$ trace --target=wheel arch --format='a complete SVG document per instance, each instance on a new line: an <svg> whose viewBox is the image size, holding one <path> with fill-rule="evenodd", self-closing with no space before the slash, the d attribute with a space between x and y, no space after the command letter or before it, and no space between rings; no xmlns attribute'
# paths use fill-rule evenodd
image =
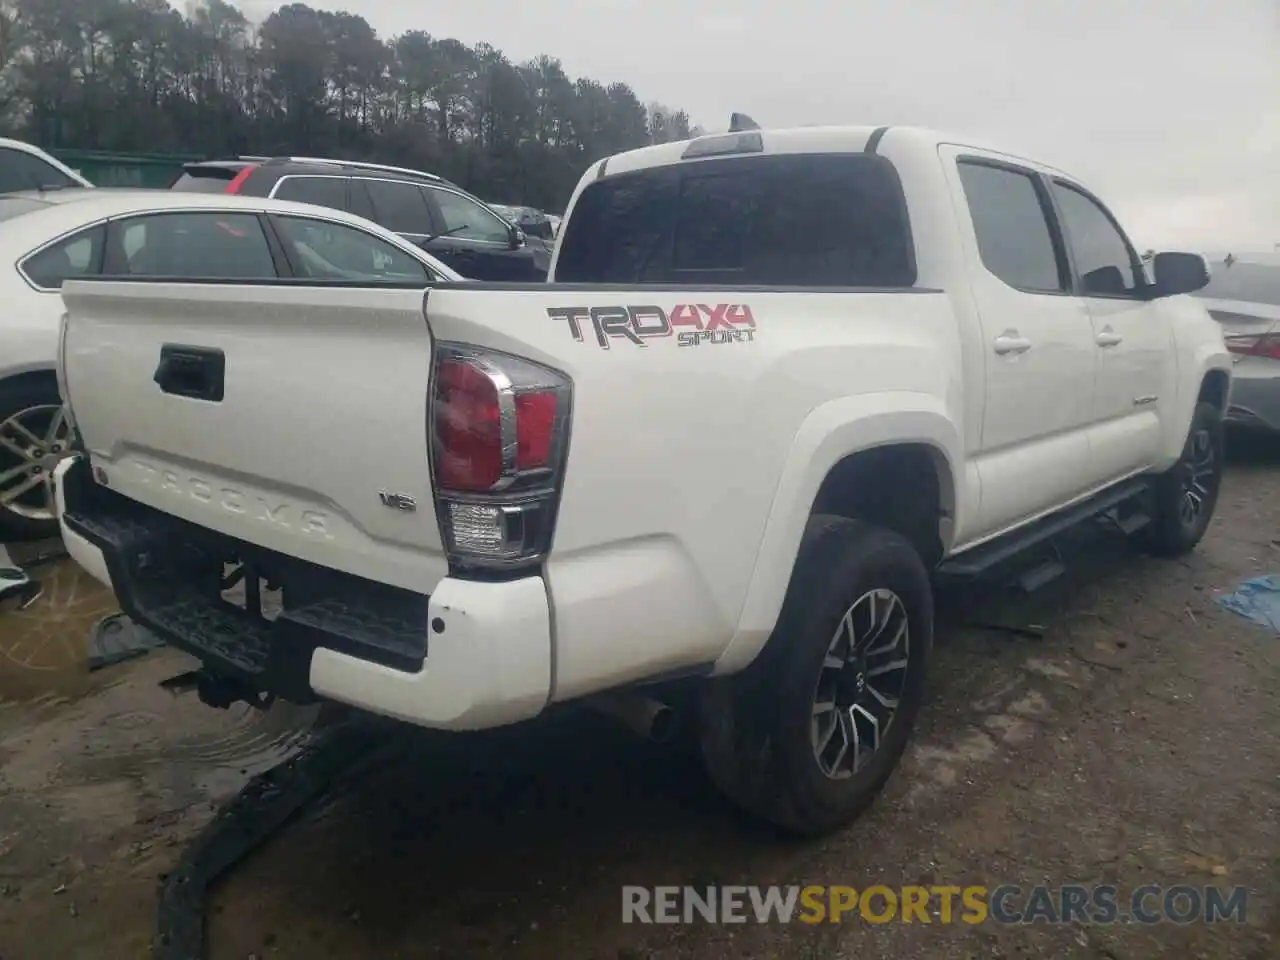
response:
<svg viewBox="0 0 1280 960"><path fill-rule="evenodd" d="M878 469L890 464L894 478L913 467L930 470L921 486L928 493L915 502L919 509L932 509L932 532L916 512L910 534L899 529L920 548L921 536L933 540L930 559L938 559L950 547L959 507L958 468L962 455L961 432L939 398L924 394L877 394L838 399L811 411L796 435L776 490L733 638L715 666L715 674L733 673L749 664L762 651L781 611L808 520L817 510L867 520L866 512L885 500L877 496L865 497L867 477L882 485Z"/></svg>
<svg viewBox="0 0 1280 960"><path fill-rule="evenodd" d="M54 364L31 363L7 368L0 375L0 386L4 386L16 381L20 381L45 377L56 378L56 368Z"/></svg>
<svg viewBox="0 0 1280 960"><path fill-rule="evenodd" d="M1233 362L1221 339L1221 333L1215 324L1216 338L1200 343L1179 358L1177 382L1172 404L1166 410L1161 455L1152 472L1160 472L1172 466L1181 455L1197 405L1207 400L1224 413L1229 408Z"/></svg>
<svg viewBox="0 0 1280 960"><path fill-rule="evenodd" d="M1227 370L1213 368L1206 371L1202 379L1198 396L1198 402L1205 402L1209 403L1222 413L1226 412L1228 404L1230 385L1230 375Z"/></svg>

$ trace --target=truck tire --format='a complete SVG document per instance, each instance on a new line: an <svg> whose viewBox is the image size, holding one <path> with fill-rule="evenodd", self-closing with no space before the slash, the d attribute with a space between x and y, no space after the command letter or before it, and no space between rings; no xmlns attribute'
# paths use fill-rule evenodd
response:
<svg viewBox="0 0 1280 960"><path fill-rule="evenodd" d="M925 693L934 617L930 577L915 548L897 533L841 517L818 514L809 520L779 620L761 656L740 674L711 681L701 701L700 746L709 775L718 788L743 809L796 835L817 836L833 832L856 818L880 792L905 750Z"/></svg>
<svg viewBox="0 0 1280 960"><path fill-rule="evenodd" d="M1153 521L1139 533L1140 545L1156 555L1170 557L1190 553L1204 536L1216 507L1224 465L1225 433L1221 411L1211 404L1201 402L1196 406L1182 456L1174 466L1156 478L1153 487Z"/></svg>
<svg viewBox="0 0 1280 960"><path fill-rule="evenodd" d="M0 382L0 542L46 539L58 535L58 525L52 498L52 485L42 480L50 475L54 459L65 454L69 439L67 429L61 417L61 399L54 374L35 373L18 376Z"/></svg>

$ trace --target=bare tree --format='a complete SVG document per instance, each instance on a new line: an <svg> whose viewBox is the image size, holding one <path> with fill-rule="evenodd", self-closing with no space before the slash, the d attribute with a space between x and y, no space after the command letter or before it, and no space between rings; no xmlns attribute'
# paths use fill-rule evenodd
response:
<svg viewBox="0 0 1280 960"><path fill-rule="evenodd" d="M648 111L627 84L569 78L558 60L546 55L518 65L485 43L474 47L416 30L383 41L363 17L289 2L254 26L227 0L188 1L182 14L164 0L0 0L0 131L50 147L209 154L299 152L372 159L432 170L481 194L561 210L582 171L603 154L692 135L687 113L653 103Z"/></svg>

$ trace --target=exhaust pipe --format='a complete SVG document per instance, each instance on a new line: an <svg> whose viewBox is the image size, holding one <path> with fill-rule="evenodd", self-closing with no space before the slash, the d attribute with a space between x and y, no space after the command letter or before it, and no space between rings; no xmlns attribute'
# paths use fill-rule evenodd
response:
<svg viewBox="0 0 1280 960"><path fill-rule="evenodd" d="M668 743L674 738L676 730L676 714L668 705L651 698L635 694L602 694L589 699L588 704L597 711L615 719L639 736L656 743Z"/></svg>

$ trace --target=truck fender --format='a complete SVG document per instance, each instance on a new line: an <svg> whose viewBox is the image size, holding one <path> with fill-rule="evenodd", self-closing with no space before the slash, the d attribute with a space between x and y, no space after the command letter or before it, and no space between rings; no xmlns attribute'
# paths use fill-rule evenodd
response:
<svg viewBox="0 0 1280 960"><path fill-rule="evenodd" d="M1185 355L1177 360L1180 368L1184 363L1192 370L1198 371L1196 375L1188 376L1180 371L1177 377L1178 391L1174 408L1169 422L1163 431L1164 446L1160 466L1166 468L1172 466L1182 455L1203 383L1210 374L1216 372L1227 375L1228 395L1222 399L1224 415L1230 403L1229 393L1233 366L1230 354L1222 343L1206 342L1197 345L1189 357Z"/></svg>
<svg viewBox="0 0 1280 960"><path fill-rule="evenodd" d="M764 647L780 613L804 531L819 489L831 468L848 455L887 445L912 442L930 445L942 455L951 473L951 491L955 490L955 465L962 458L961 432L939 397L913 392L887 392L835 399L812 410L802 423L792 443L776 489L734 635L712 671L717 675L736 672L749 664Z"/></svg>

